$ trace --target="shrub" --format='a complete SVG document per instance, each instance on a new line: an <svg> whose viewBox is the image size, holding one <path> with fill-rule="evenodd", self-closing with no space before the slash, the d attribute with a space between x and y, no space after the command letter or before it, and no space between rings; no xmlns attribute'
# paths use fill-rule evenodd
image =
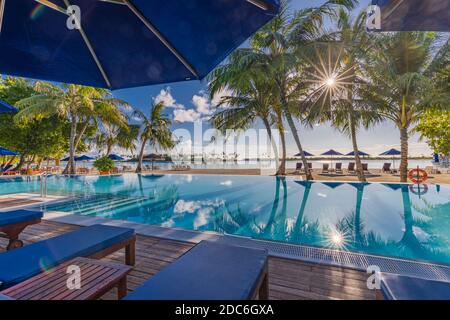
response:
<svg viewBox="0 0 450 320"><path fill-rule="evenodd" d="M103 156L94 161L93 165L94 165L95 169L96 167L99 171L103 172L107 172L111 171L114 167L114 162L106 156Z"/></svg>

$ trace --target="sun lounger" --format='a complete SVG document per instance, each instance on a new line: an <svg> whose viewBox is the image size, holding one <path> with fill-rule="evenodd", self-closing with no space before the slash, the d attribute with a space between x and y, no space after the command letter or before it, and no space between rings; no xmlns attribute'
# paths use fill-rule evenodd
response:
<svg viewBox="0 0 450 320"><path fill-rule="evenodd" d="M34 224L40 223L44 212L39 211L17 210L13 210L15 211L0 212L0 232L5 233L9 241L7 248L7 250L18 248L23 246L23 242L19 238L20 233L28 226Z"/></svg>
<svg viewBox="0 0 450 320"><path fill-rule="evenodd" d="M384 163L382 169L382 173L391 173L391 171L390 166L391 168L391 163Z"/></svg>
<svg viewBox="0 0 450 320"><path fill-rule="evenodd" d="M335 168L335 173L342 174L343 172L342 167L342 163L336 163Z"/></svg>
<svg viewBox="0 0 450 320"><path fill-rule="evenodd" d="M352 174L356 173L355 168L355 164L354 162L350 162L348 165L347 171L349 172L347 173L354 173Z"/></svg>
<svg viewBox="0 0 450 320"><path fill-rule="evenodd" d="M323 164L322 173L329 173L329 164Z"/></svg>
<svg viewBox="0 0 450 320"><path fill-rule="evenodd" d="M0 289L6 288L28 279L38 274L47 268L51 268L77 257L88 257L98 259L106 256L125 247L125 256L126 264L130 265L134 265L135 255L135 243L136 237L133 229L103 225L95 225L86 227L26 246L18 249L0 253Z"/></svg>
<svg viewBox="0 0 450 320"><path fill-rule="evenodd" d="M296 162L296 167L295 171L298 172L302 171L302 165L304 165L300 162L298 162L297 164Z"/></svg>
<svg viewBox="0 0 450 320"><path fill-rule="evenodd" d="M258 294L259 299L268 299L268 287L267 264L268 258L267 251L234 246L206 241L202 241L197 245L159 272L149 280L125 297L125 300L241 300L252 299Z"/></svg>
<svg viewBox="0 0 450 320"><path fill-rule="evenodd" d="M393 274L382 274L381 289L378 293L378 299L393 300L450 300L450 282L435 281L412 277Z"/></svg>
<svg viewBox="0 0 450 320"><path fill-rule="evenodd" d="M366 174L370 174L369 170L368 169L368 163L362 163L363 172Z"/></svg>

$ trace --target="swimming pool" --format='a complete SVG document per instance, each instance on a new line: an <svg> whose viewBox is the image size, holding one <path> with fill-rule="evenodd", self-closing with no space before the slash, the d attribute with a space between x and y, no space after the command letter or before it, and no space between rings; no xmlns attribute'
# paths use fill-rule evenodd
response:
<svg viewBox="0 0 450 320"><path fill-rule="evenodd" d="M242 176L188 175L144 175L126 174L118 176L106 176L68 177L54 176L48 178L48 194L75 196L72 200L62 203L50 204L43 208L47 211L59 211L88 216L97 216L173 228L215 232L261 239L337 249L446 264L450 264L450 186L430 185L426 194L417 194L411 191L408 185L371 183L304 182L289 178ZM36 179L11 178L0 180L0 194L19 192L40 192L40 182Z"/></svg>

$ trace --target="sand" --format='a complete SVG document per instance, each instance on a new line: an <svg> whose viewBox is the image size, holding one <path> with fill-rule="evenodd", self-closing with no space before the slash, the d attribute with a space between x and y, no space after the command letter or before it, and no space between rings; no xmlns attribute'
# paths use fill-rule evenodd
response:
<svg viewBox="0 0 450 320"><path fill-rule="evenodd" d="M268 171L262 173L260 169L192 169L188 170L179 171L171 170L154 170L153 173L168 174L203 174L226 175L271 175ZM314 180L331 181L358 181L357 175L352 174L343 174L339 175L331 174L322 174L320 170L313 170L313 176ZM367 176L367 180L370 182L400 182L400 178L398 174L391 174L381 173L380 170L371 170L372 175ZM430 174L427 183L434 184L450 184L450 173L443 173L439 174ZM289 170L286 175L291 176L295 176L300 178L304 178L304 176L296 174Z"/></svg>

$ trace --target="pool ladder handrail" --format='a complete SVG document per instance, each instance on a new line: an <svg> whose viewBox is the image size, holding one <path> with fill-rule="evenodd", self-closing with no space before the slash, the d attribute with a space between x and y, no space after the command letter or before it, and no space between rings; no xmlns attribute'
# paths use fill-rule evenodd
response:
<svg viewBox="0 0 450 320"><path fill-rule="evenodd" d="M47 179L48 173L49 172L45 171L40 174L40 192L41 198L46 198L47 196Z"/></svg>

